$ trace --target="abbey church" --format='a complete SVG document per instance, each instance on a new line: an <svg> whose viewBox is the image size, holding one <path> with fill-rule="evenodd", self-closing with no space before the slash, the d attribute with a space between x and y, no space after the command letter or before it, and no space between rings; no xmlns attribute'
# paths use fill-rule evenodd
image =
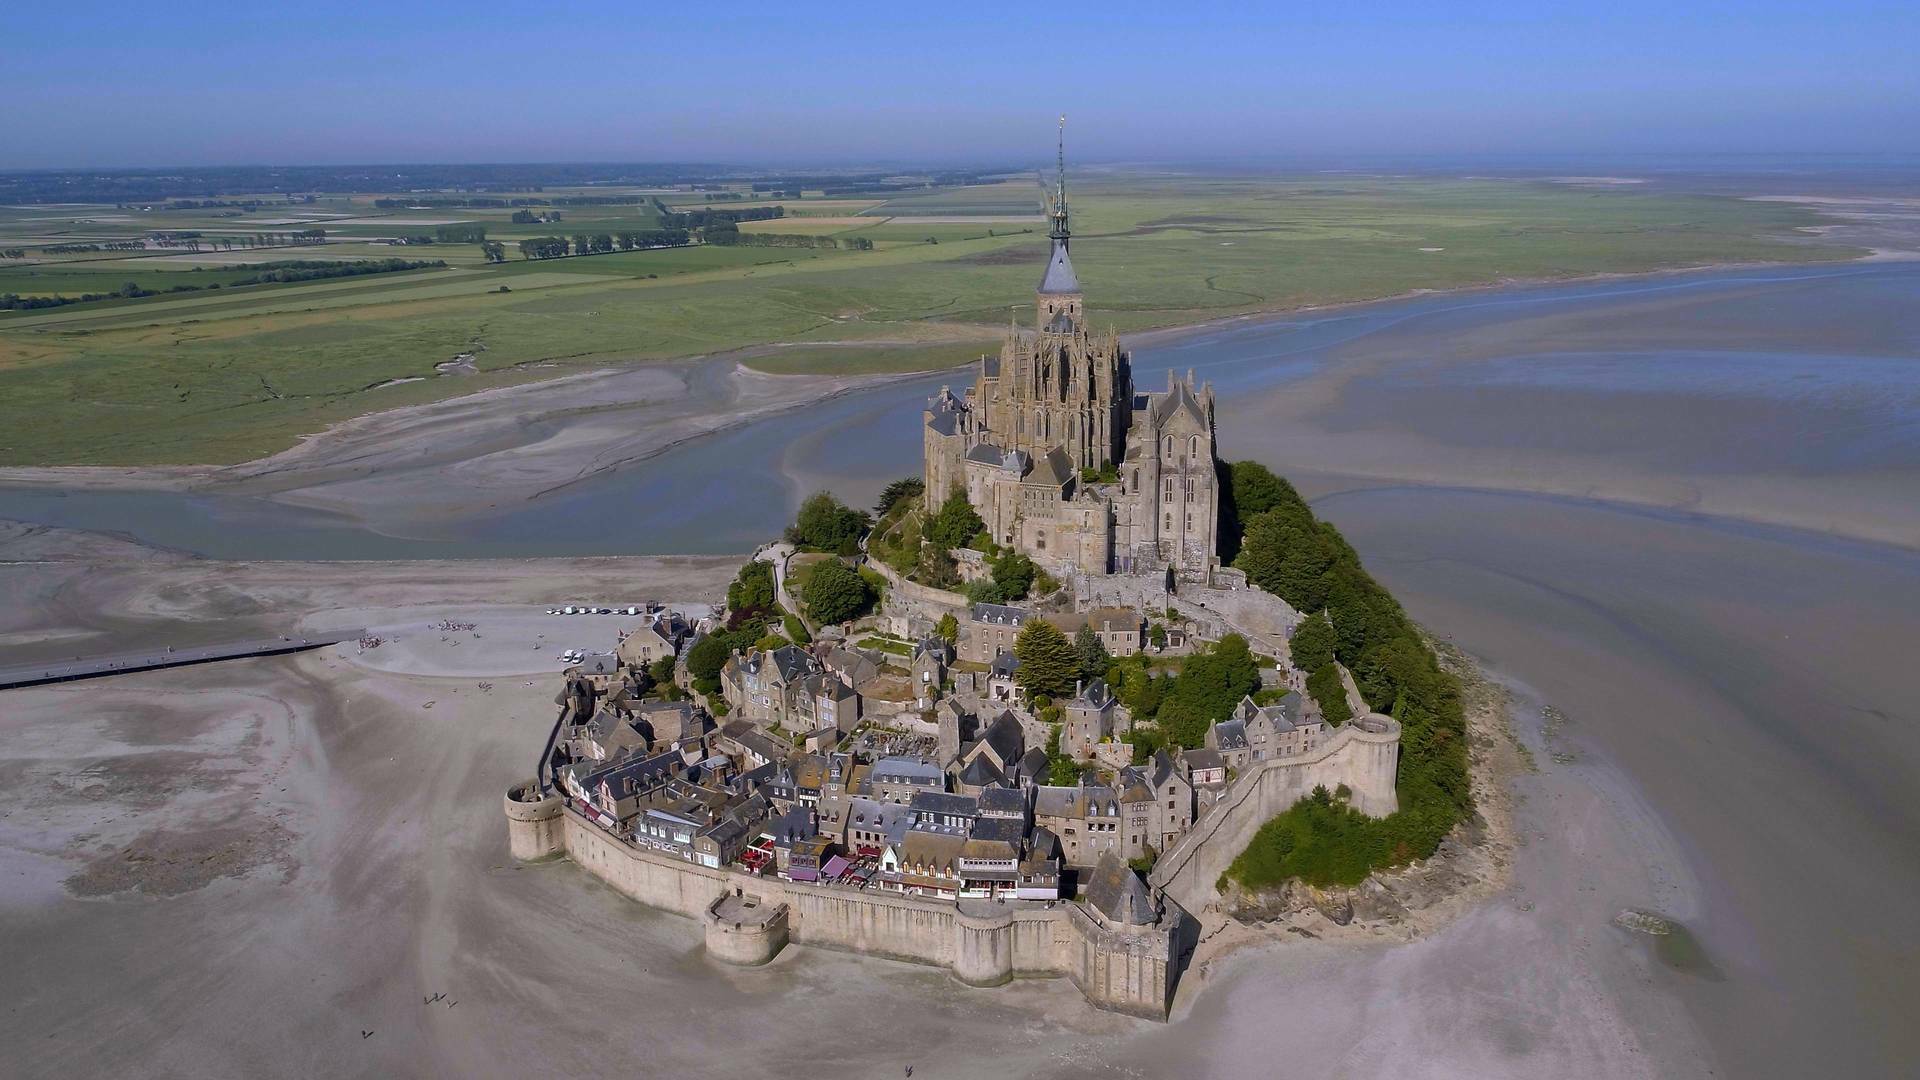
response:
<svg viewBox="0 0 1920 1080"><path fill-rule="evenodd" d="M1217 567L1218 499L1212 388L1170 376L1164 392L1135 392L1129 357L1112 331L1096 335L1087 323L1081 288L1071 260L1063 152L1049 211L1051 250L1037 294L1035 330L1011 329L998 355L983 356L975 383L962 397L943 387L924 413L925 499L931 513L956 489L963 490L996 542L1016 547L1047 569L1098 574L1171 573L1182 580L1207 581Z"/></svg>

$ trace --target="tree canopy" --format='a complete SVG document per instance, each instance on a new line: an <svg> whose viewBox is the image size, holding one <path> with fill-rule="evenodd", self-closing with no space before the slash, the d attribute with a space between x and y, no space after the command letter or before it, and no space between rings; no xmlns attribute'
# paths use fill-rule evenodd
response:
<svg viewBox="0 0 1920 1080"><path fill-rule="evenodd" d="M1310 674L1333 662L1335 658L1334 652L1335 638L1333 630L1324 613L1316 612L1305 619L1296 627L1290 639L1292 666L1300 671Z"/></svg>
<svg viewBox="0 0 1920 1080"><path fill-rule="evenodd" d="M1070 641L1055 627L1041 618L1028 619L1015 640L1014 653L1020 662L1015 674L1016 681L1031 695L1058 697L1073 694L1079 674L1079 657Z"/></svg>
<svg viewBox="0 0 1920 1080"><path fill-rule="evenodd" d="M1088 680L1103 677L1112 663L1112 659L1105 646L1090 624L1083 624L1076 633L1073 644L1079 659L1081 677Z"/></svg>
<svg viewBox="0 0 1920 1080"><path fill-rule="evenodd" d="M876 501L874 508L874 514L884 516L902 502L919 499L924 494L924 481L919 477L910 476L890 482L882 491Z"/></svg>
<svg viewBox="0 0 1920 1080"><path fill-rule="evenodd" d="M786 531L786 540L804 549L846 555L858 553L860 539L872 522L865 512L847 507L829 492L821 491L807 498L802 504L794 522Z"/></svg>
<svg viewBox="0 0 1920 1080"><path fill-rule="evenodd" d="M946 612L941 617L936 626L935 635L952 646L957 643L959 632L958 620L952 612Z"/></svg>
<svg viewBox="0 0 1920 1080"><path fill-rule="evenodd" d="M1230 872L1250 884L1265 882L1273 872L1298 873L1312 881L1325 860L1300 860L1291 850L1335 850L1355 855L1324 880L1357 880L1356 869L1426 857L1472 808L1463 712L1458 682L1440 668L1436 656L1393 597L1364 570L1356 553L1332 525L1319 521L1297 493L1282 480L1279 487L1259 486L1276 500L1249 519L1236 564L1254 585L1280 596L1300 611L1322 612L1331 632L1333 657L1351 672L1362 697L1371 707L1389 712L1402 725L1397 813L1378 821L1350 812L1334 798L1322 803L1305 800L1262 829L1246 856ZM1338 713L1328 679L1338 675L1330 663L1309 672L1309 688L1332 720ZM1332 847L1314 848L1330 836L1338 839ZM1284 841L1296 845L1281 852ZM1274 850L1254 852L1265 844Z"/></svg>
<svg viewBox="0 0 1920 1080"><path fill-rule="evenodd" d="M1241 699L1259 687L1258 667L1243 636L1229 633L1207 651L1188 657L1179 673L1170 683L1158 711L1158 721L1171 739L1184 747L1197 747L1203 744L1207 728L1228 716Z"/></svg>
<svg viewBox="0 0 1920 1080"><path fill-rule="evenodd" d="M821 563L810 571L802 589L802 599L811 615L821 624L837 624L851 620L865 613L873 602L874 594L859 573L838 560Z"/></svg>
<svg viewBox="0 0 1920 1080"><path fill-rule="evenodd" d="M956 489L943 503L925 531L926 539L943 548L952 549L964 547L986 527L969 502L964 492Z"/></svg>

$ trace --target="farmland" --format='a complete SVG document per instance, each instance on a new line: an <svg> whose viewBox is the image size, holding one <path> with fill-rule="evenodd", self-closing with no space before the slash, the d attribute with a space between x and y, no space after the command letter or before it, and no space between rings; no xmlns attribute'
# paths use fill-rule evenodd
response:
<svg viewBox="0 0 1920 1080"><path fill-rule="evenodd" d="M63 205L0 207L0 250L22 249L26 257L0 260L0 292L31 296L111 291L130 282L164 295L0 313L0 464L213 464L245 460L288 446L301 435L365 412L611 364L654 361L764 345L748 362L767 371L847 374L947 367L989 344L1030 296L1045 243L1034 181L1026 179L862 197L779 198L785 217L740 223L743 238L823 238L821 247L694 246L522 260L517 240L658 228L652 199L628 205L557 206L560 222L513 223L510 207L454 208L392 195L333 195L246 211ZM1818 223L1809 212L1786 204L1501 180L1103 175L1073 184L1074 256L1097 322L1126 331L1430 289L1724 263L1848 258L1848 249L1809 245L1795 230ZM171 285L226 283L249 276L241 267L291 259L331 261L398 257L445 261L447 268L165 295ZM159 232L196 233L203 250L87 251L43 255L38 248L114 243ZM450 222L482 224L508 257L491 264L476 243L390 244ZM771 205L743 190L727 198L680 191L659 196L673 210ZM247 247L257 236L324 228L324 243ZM640 194L644 189L548 189L549 196ZM471 353L472 374L443 375L435 365Z"/></svg>

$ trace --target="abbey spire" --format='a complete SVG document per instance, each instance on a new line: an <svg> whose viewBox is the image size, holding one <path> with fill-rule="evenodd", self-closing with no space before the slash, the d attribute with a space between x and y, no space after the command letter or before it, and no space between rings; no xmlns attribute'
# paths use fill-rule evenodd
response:
<svg viewBox="0 0 1920 1080"><path fill-rule="evenodd" d="M1057 173L1055 190L1051 193L1049 210L1051 250L1047 266L1038 290L1040 325L1045 329L1057 314L1066 313L1072 322L1078 322L1081 309L1081 289L1069 256L1070 228L1064 176L1064 116L1061 116L1057 153Z"/></svg>

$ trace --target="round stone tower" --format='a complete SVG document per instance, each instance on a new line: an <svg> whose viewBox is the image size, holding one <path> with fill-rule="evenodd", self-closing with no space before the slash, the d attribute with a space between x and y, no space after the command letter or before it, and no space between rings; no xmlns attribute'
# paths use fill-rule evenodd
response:
<svg viewBox="0 0 1920 1080"><path fill-rule="evenodd" d="M505 796L504 807L507 820L511 855L520 860L535 860L556 856L564 852L562 801L558 794L542 792L537 781L528 780L509 788Z"/></svg>
<svg viewBox="0 0 1920 1080"><path fill-rule="evenodd" d="M995 986L1011 981L1013 974L1013 911L1008 905L963 901L957 907L954 919L956 938L952 971L959 980L972 986Z"/></svg>

